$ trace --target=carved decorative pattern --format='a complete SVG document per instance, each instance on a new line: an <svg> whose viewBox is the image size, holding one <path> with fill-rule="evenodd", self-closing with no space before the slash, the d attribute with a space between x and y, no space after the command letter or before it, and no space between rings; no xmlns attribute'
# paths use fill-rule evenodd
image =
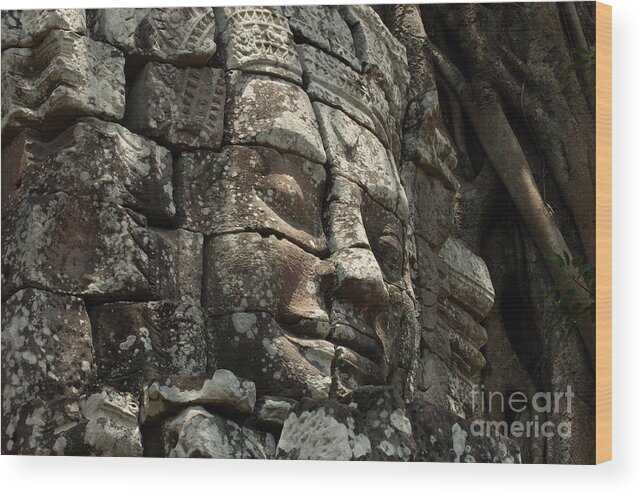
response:
<svg viewBox="0 0 643 496"><path fill-rule="evenodd" d="M121 53L110 46L67 31L53 30L36 48L10 48L2 52L2 135L13 134L24 127L32 127L49 131L61 130L74 118L85 116L95 116L110 120L122 119L125 103L125 92L124 59Z"/></svg>
<svg viewBox="0 0 643 496"><path fill-rule="evenodd" d="M129 99L124 121L126 126L135 131L180 148L203 148L216 149L220 147L223 131L225 92L225 83L222 70L211 68L176 68L171 65L149 62L138 76ZM154 87L155 91L149 91L149 87Z"/></svg>
<svg viewBox="0 0 643 496"><path fill-rule="evenodd" d="M226 52L226 69L239 69L244 71L270 74L289 79L300 84L302 72L287 19L282 15L279 7L231 7L222 9L220 25L223 29L222 39Z"/></svg>

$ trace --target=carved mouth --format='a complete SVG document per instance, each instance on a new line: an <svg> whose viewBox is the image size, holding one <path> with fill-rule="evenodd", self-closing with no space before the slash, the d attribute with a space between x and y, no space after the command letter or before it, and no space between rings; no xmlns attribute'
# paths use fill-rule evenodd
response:
<svg viewBox="0 0 643 496"><path fill-rule="evenodd" d="M338 345L344 346L359 354L375 363L380 363L383 357L383 347L377 335L366 326L363 326L361 330L356 326L343 322L338 322L331 325L331 329L327 339L331 342Z"/></svg>
<svg viewBox="0 0 643 496"><path fill-rule="evenodd" d="M316 350L315 357L326 348L322 345L323 341L334 348L334 360L344 379L350 377L348 385L355 387L362 385L383 383L383 371L384 349L382 344L374 329L366 324L362 318L353 319L350 324L344 319L339 318L332 322L311 321L310 319L302 319L286 326L290 332L288 339L309 350ZM321 367L318 359L312 361L314 365L325 373L329 373L327 359L323 359L324 367ZM308 351L304 354L307 360L311 361L312 352Z"/></svg>

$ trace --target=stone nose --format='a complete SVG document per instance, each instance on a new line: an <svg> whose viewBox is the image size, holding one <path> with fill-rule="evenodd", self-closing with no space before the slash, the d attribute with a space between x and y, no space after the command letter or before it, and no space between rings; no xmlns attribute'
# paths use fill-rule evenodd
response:
<svg viewBox="0 0 643 496"><path fill-rule="evenodd" d="M363 310L368 309L377 313L388 305L389 295L383 279L381 270L371 250L366 248L346 248L332 255L332 259L335 269L335 284L333 290L333 297L341 300L345 303L349 303Z"/></svg>

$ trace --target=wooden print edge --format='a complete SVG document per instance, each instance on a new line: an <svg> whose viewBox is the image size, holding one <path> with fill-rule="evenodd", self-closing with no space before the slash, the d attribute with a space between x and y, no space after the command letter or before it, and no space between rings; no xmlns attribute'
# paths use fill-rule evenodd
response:
<svg viewBox="0 0 643 496"><path fill-rule="evenodd" d="M612 101L612 6L596 2L596 9L596 223L597 249L596 282L597 286L596 317L596 464L611 460L612 456L612 273Z"/></svg>

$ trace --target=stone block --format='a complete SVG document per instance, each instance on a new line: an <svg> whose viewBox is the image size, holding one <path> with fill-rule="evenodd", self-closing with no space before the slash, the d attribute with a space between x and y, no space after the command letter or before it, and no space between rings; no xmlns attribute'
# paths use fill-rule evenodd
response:
<svg viewBox="0 0 643 496"><path fill-rule="evenodd" d="M25 127L31 127L51 132L63 130L72 120L80 117L91 116L107 120L117 120L122 118L125 106L125 89L124 58L120 51L106 44L98 42L69 31L51 30L38 46L31 48L10 48L2 52L2 132L5 137L15 134Z"/></svg>
<svg viewBox="0 0 643 496"><path fill-rule="evenodd" d="M377 75L376 79L383 90L390 105L390 112L396 122L400 123L404 114L406 102L406 93L410 78L408 71L405 47L396 39L373 9L365 5L346 5L340 7L339 11L352 30L356 54L362 65L363 71L373 73Z"/></svg>
<svg viewBox="0 0 643 496"><path fill-rule="evenodd" d="M39 287L52 291L82 296L94 301L142 300L176 296L176 278L169 242L162 236L148 228L144 217L119 205L102 204L69 196L65 193L28 198L13 204L3 220L2 231L3 250L2 257L2 291L10 294L24 287Z"/></svg>
<svg viewBox="0 0 643 496"><path fill-rule="evenodd" d="M215 39L216 29L213 9L208 7L183 7L181 8L121 8L101 9L97 11L96 22L93 29L93 37L117 47L134 60L156 60L177 65L199 65L206 64L216 51Z"/></svg>
<svg viewBox="0 0 643 496"><path fill-rule="evenodd" d="M271 148L231 146L226 148L220 153L201 151L181 154L177 166L177 186L176 195L181 225L187 229L210 235L249 231L271 234L286 238L306 250L319 255L323 254L326 248L326 240L321 221L325 189L325 170L323 166L296 155L281 153Z"/></svg>
<svg viewBox="0 0 643 496"><path fill-rule="evenodd" d="M84 35L86 31L86 18L84 9L34 9L32 10L2 10L1 17L1 24L2 50L14 47L30 47L37 44L53 30L62 30Z"/></svg>
<svg viewBox="0 0 643 496"><path fill-rule="evenodd" d="M299 87L286 81L259 76L249 76L236 72L231 75L229 83L230 104L227 110L225 144L246 145L261 145L271 147L283 152L297 154L317 163L326 163L326 156L313 109L306 93Z"/></svg>
<svg viewBox="0 0 643 496"><path fill-rule="evenodd" d="M216 9L218 29L222 32L221 41L225 56L226 70L241 70L245 72L265 74L286 79L301 85L301 66L295 48L293 37L289 27L288 21L283 15L280 7L257 7L239 6Z"/></svg>
<svg viewBox="0 0 643 496"><path fill-rule="evenodd" d="M407 197L413 209L414 229L416 238L422 238L434 251L438 252L446 240L455 228L455 218L454 209L456 194L454 190L447 188L441 180L428 174L422 169L416 167L411 184L407 188Z"/></svg>
<svg viewBox="0 0 643 496"><path fill-rule="evenodd" d="M24 289L11 296L2 306L2 407L3 417L16 412L23 406L38 400L50 400L60 396L81 394L94 382L96 374L90 322L82 300L73 296L61 295L37 289Z"/></svg>
<svg viewBox="0 0 643 496"><path fill-rule="evenodd" d="M311 99L339 108L358 123L366 127L378 137L383 143L388 143L388 135L385 129L385 124L379 118L379 114L376 110L377 103L373 100L365 77L341 61L324 52L309 45L304 44L297 47L304 73L304 82L306 91Z"/></svg>
<svg viewBox="0 0 643 496"><path fill-rule="evenodd" d="M276 448L274 436L269 433L265 433L240 425L233 421L209 412L201 407L188 407L175 417L165 421L162 428L163 448L163 455L169 457L186 457L232 459L273 459Z"/></svg>
<svg viewBox="0 0 643 496"><path fill-rule="evenodd" d="M332 54L358 71L362 68L355 55L351 30L339 14L336 6L296 5L282 7L283 14L288 20L293 35L300 37L312 44Z"/></svg>
<svg viewBox="0 0 643 496"><path fill-rule="evenodd" d="M473 253L457 238L449 237L439 251L438 256L443 265L440 270L443 283L443 294L456 301L465 309L469 311L476 320L482 320L492 307L495 297L495 293L488 269L483 259Z"/></svg>
<svg viewBox="0 0 643 496"><path fill-rule="evenodd" d="M47 140L28 130L21 132L2 153L3 171L13 178L10 183L20 183L20 188L15 194L18 198L33 197L62 192L75 197L94 201L121 205L141 213L154 221L169 222L174 216L175 210L172 194L172 157L170 151L145 138L134 134L120 125L91 118L84 118L52 140Z"/></svg>
<svg viewBox="0 0 643 496"><path fill-rule="evenodd" d="M182 149L204 148L216 150L220 148L223 132L225 91L225 83L222 70L208 67L200 68L178 68L168 64L149 62L138 75L128 99L124 120L124 124L133 131L158 140L170 146Z"/></svg>
<svg viewBox="0 0 643 496"><path fill-rule="evenodd" d="M414 442L410 423L405 414L403 402L390 386L367 386L354 391L339 401L330 399L316 401L306 398L292 407L285 422L277 447L277 458L294 460L330 460L407 461L411 460L414 452Z"/></svg>
<svg viewBox="0 0 643 496"><path fill-rule="evenodd" d="M371 443L365 432L357 409L332 400L313 401L307 398L294 406L284 424L281 436L277 445L276 459L299 460L331 460L338 461L367 460L371 453Z"/></svg>
<svg viewBox="0 0 643 496"><path fill-rule="evenodd" d="M273 236L263 237L257 233L240 233L213 237L206 239L204 255L206 260L204 305L206 310L213 315L224 315L236 312L266 312L286 322L298 322L300 326L323 337L327 332L328 317L321 288L323 267L329 263L322 261L290 242Z"/></svg>
<svg viewBox="0 0 643 496"><path fill-rule="evenodd" d="M319 121L323 140L328 154L331 176L341 176L355 183L361 187L379 204L393 212L397 209L401 188L399 176L395 165L391 160L385 148L375 135L363 127L359 125L340 110L315 102L313 105Z"/></svg>
<svg viewBox="0 0 643 496"><path fill-rule="evenodd" d="M404 159L412 161L430 175L439 178L447 188L456 192L459 188L459 182L453 172L457 164L457 156L456 151L450 140L442 129L442 125L437 90L431 90L420 99L409 104L404 123L404 145L403 153Z"/></svg>
<svg viewBox="0 0 643 496"><path fill-rule="evenodd" d="M169 300L139 303L121 303L100 305L90 310L96 346L98 376L100 380L135 394L149 381L163 375L197 376L205 373L207 364L203 314L200 307L187 303L181 303Z"/></svg>

